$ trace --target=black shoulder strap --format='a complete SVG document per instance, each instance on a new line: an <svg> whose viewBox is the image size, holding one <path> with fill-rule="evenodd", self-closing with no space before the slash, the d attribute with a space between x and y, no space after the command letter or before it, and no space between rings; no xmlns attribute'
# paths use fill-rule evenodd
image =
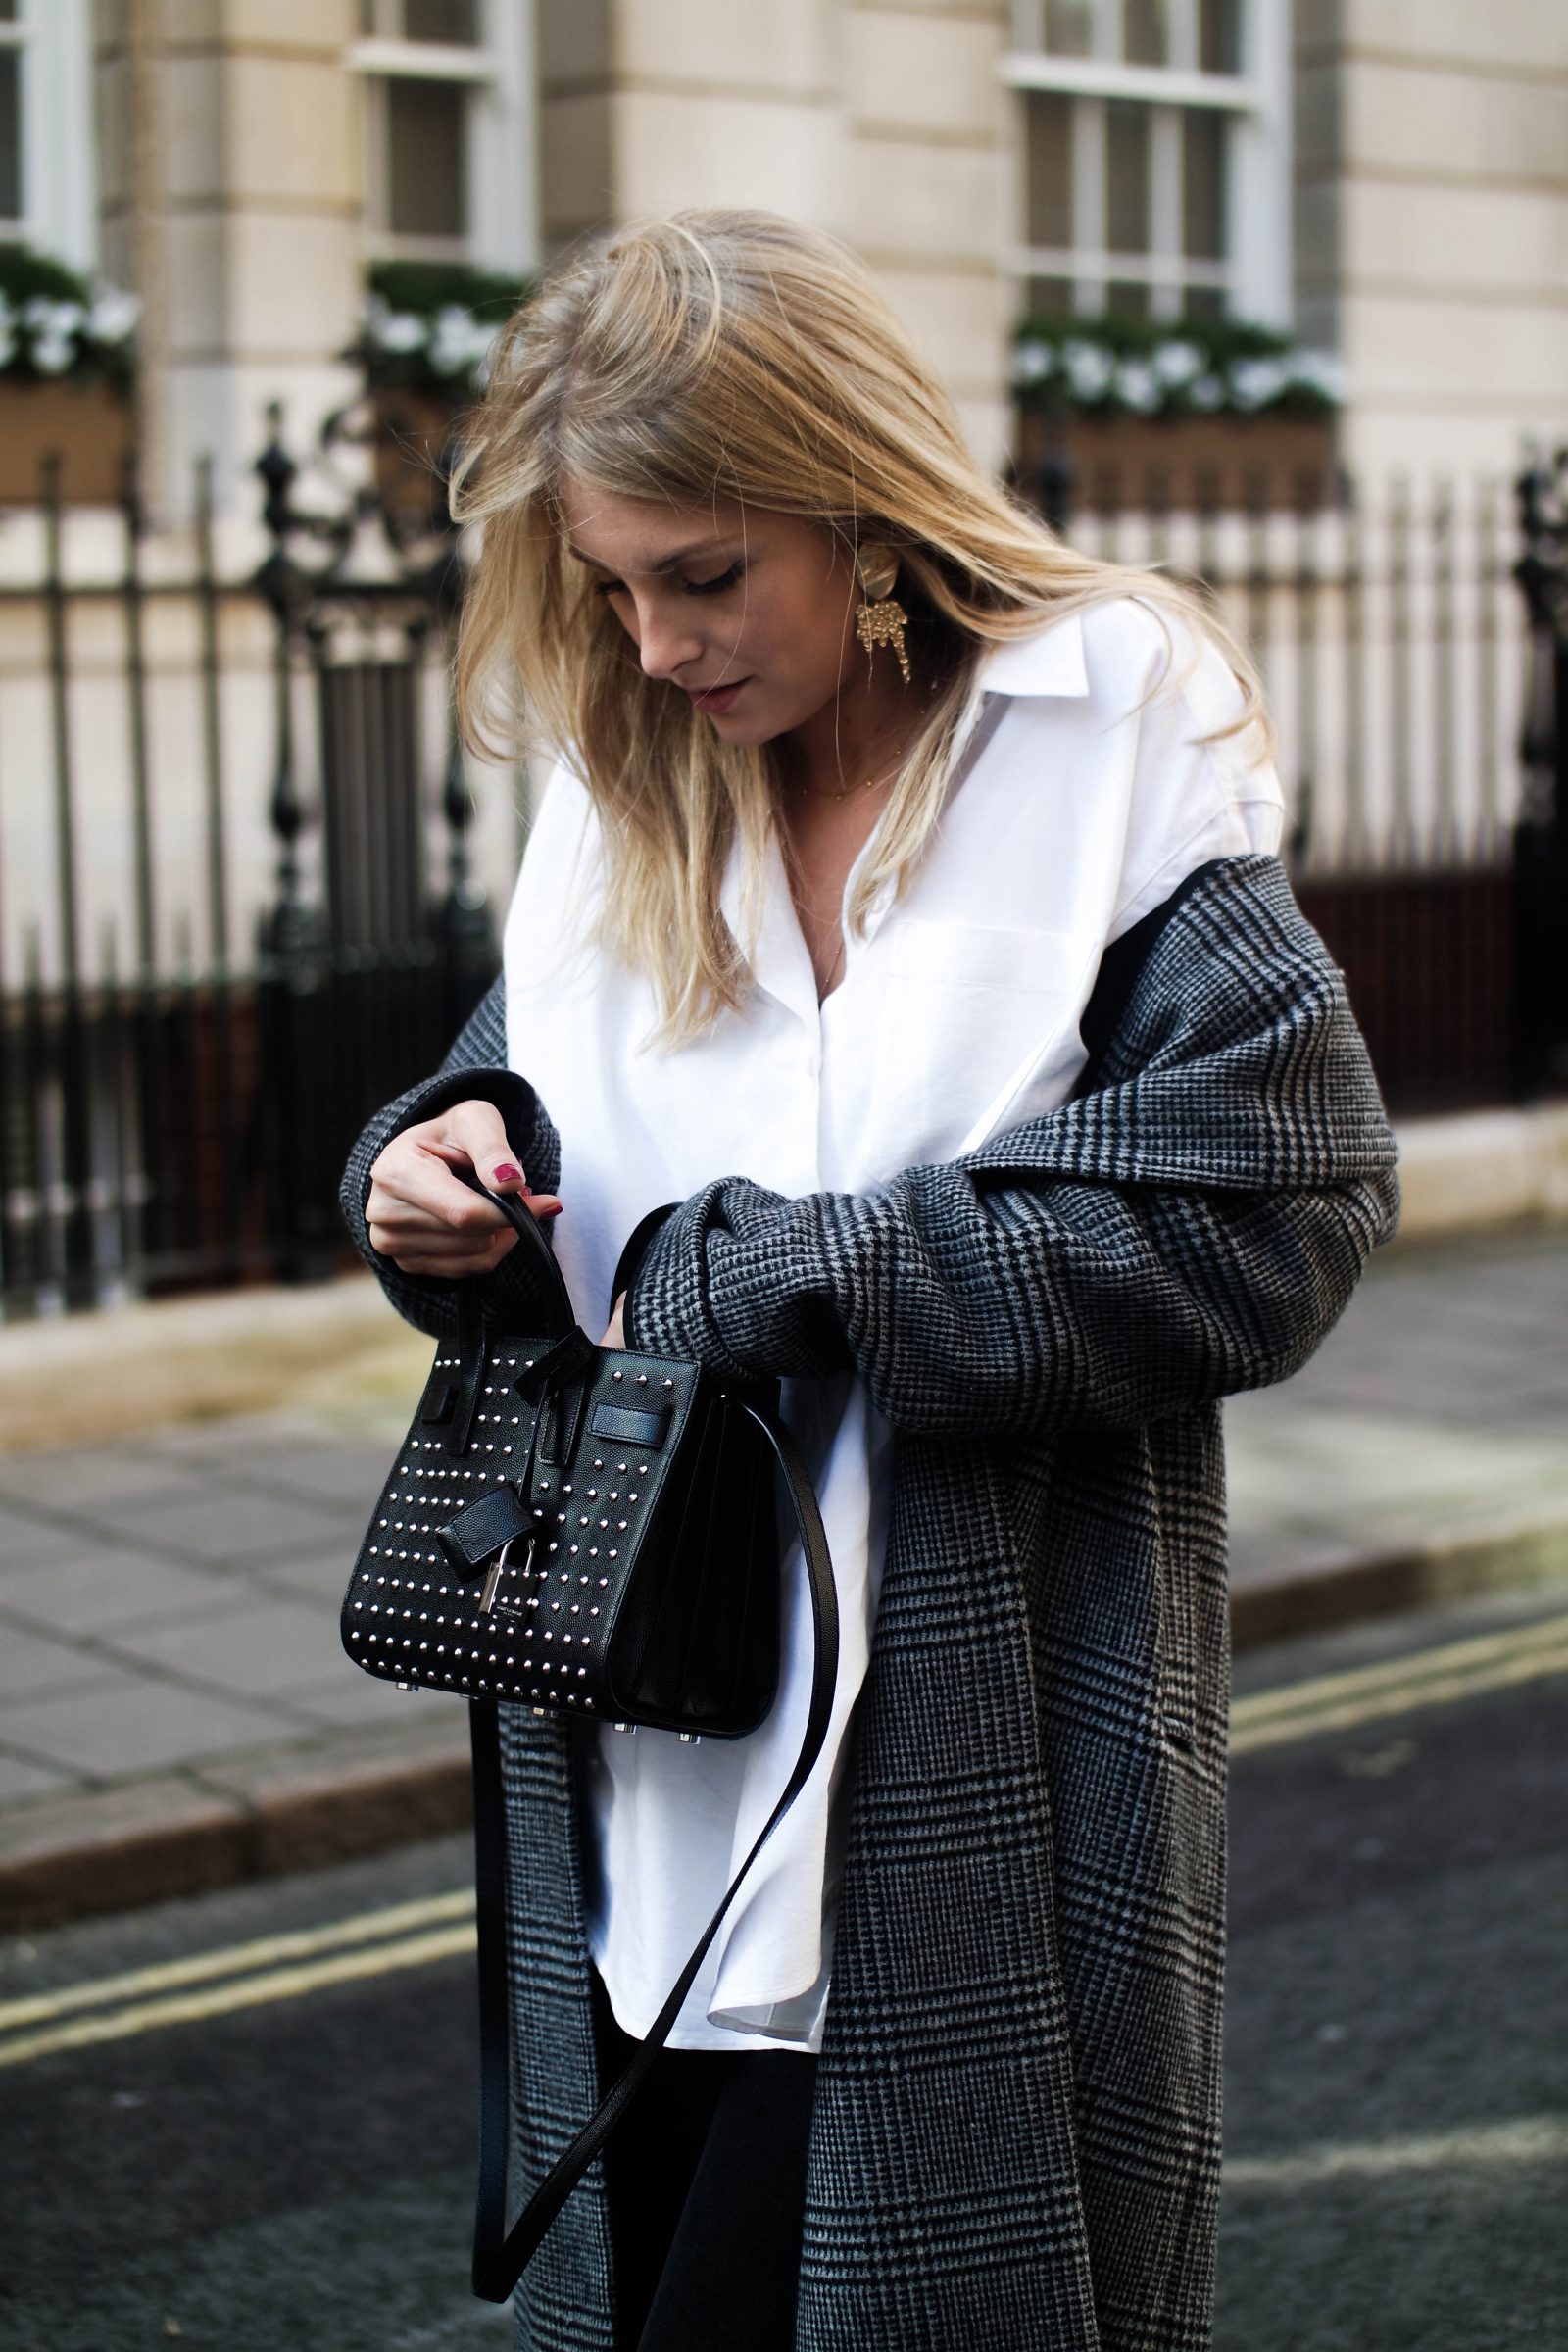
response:
<svg viewBox="0 0 1568 2352"><path fill-rule="evenodd" d="M784 1791L707 1927L646 2037L590 2121L559 2157L511 2230L506 2229L509 2110L509 2022L505 1920L505 1819L500 1765L498 1706L492 1697L469 1702L474 1775L481 2071L479 2172L474 2236L473 2290L494 2303L506 2300L576 2183L643 2083L665 2040L741 1885L808 1780L823 1748L831 1713L838 1665L838 1612L829 1550L814 1492L794 1436L776 1416L735 1397L766 1437L784 1476L801 1536L807 1567L814 1644L811 1699L800 1751Z"/></svg>

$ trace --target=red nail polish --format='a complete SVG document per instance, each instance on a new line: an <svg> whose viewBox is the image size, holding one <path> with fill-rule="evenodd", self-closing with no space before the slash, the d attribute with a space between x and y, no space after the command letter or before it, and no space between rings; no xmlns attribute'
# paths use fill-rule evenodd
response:
<svg viewBox="0 0 1568 2352"><path fill-rule="evenodd" d="M499 1164L493 1172L493 1182L500 1183L520 1181L523 1172L514 1164L508 1162Z"/></svg>
<svg viewBox="0 0 1568 2352"><path fill-rule="evenodd" d="M564 1203L557 1203L541 1212L544 1217L549 1218L559 1215L563 1211Z"/></svg>

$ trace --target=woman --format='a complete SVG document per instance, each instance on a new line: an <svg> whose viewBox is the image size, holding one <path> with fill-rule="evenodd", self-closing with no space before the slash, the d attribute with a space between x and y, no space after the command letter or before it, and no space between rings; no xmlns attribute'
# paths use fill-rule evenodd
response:
<svg viewBox="0 0 1568 2352"><path fill-rule="evenodd" d="M736 1905L641 2103L548 2237L518 2295L521 2342L554 2347L1195 2347L1208 2342L1218 2168L1227 1654L1219 1397L1292 1371L1323 1337L1396 1214L1393 1145L1337 970L1295 908L1277 859L1282 803L1247 657L1187 590L1072 554L976 469L951 410L857 263L830 239L765 215L698 213L621 234L561 270L506 340L455 487L455 511L485 526L459 655L469 740L505 748L524 724L557 752L507 926L504 973L435 1077L371 1122L345 1179L348 1216L398 1306L431 1332L452 1328L458 1284L483 1284L515 1330L530 1310L502 1218L452 1172L466 1165L546 1216L579 1316L601 1315L620 1246L649 1208L675 1201L613 1308L606 1342L784 1379L783 1407L809 1454L839 1581L843 1655L828 1751ZM774 1714L748 1741L692 1746L510 1711L506 1732L522 2176L537 2179L650 2021L790 1769L810 1666L796 1554L786 1569L786 1663Z"/></svg>

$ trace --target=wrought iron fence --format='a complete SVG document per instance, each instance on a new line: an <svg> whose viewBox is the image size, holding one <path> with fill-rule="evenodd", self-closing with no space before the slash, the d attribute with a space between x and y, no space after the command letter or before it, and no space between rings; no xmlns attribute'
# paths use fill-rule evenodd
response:
<svg viewBox="0 0 1568 2352"><path fill-rule="evenodd" d="M1346 479L1338 502L1280 500L1267 473L1251 478L1247 504L1171 506L1165 474L1153 469L1129 481L1099 466L1075 501L1059 476L1043 487L1067 537L1089 554L1163 568L1203 584L1262 664L1279 738L1280 770L1293 806L1293 858L1301 876L1385 874L1470 868L1506 862L1519 790L1519 725L1529 639L1514 580L1516 485L1506 480L1435 481L1419 489L1396 477L1367 493Z"/></svg>
<svg viewBox="0 0 1568 2352"><path fill-rule="evenodd" d="M518 779L492 777L475 797L453 732L448 675L459 552L422 510L389 509L343 472L344 436L304 478L274 435L259 461L261 523L215 519L203 474L191 531L150 536L130 486L119 511L67 512L52 481L36 514L0 518L0 1310L23 1315L193 1285L318 1274L340 1258L336 1173L364 1115L431 1066L495 967L491 908L513 874L527 816ZM1403 1110L1563 1083L1564 709L1564 481L1562 466L1535 467L1517 493L1497 484L1280 508L1262 482L1241 510L1174 509L1158 481L1095 480L1093 501L1062 513L1062 482L1043 485L1069 536L1092 552L1163 564L1202 580L1261 656L1279 730L1298 894L1344 966L1392 1103Z"/></svg>
<svg viewBox="0 0 1568 2352"><path fill-rule="evenodd" d="M1223 511L1202 486L1183 509L1172 508L1168 475L1155 468L1129 481L1104 466L1092 469L1080 501L1064 468L1049 469L1029 486L1059 527L1086 552L1168 568L1202 582L1261 662L1279 737L1279 765L1292 809L1290 856L1298 899L1343 966L1388 1098L1400 1110L1430 1110L1505 1098L1542 1082L1522 1026L1542 974L1520 970L1515 858L1522 818L1521 725L1540 657L1516 584L1521 483L1437 479L1418 490L1397 477L1365 494L1348 479L1327 505L1320 486L1250 477L1243 503Z"/></svg>
<svg viewBox="0 0 1568 2352"><path fill-rule="evenodd" d="M343 1256L335 1179L364 1115L430 1067L496 967L487 893L471 855L475 804L451 726L447 671L458 573L449 538L405 526L363 491L302 497L297 469L274 436L262 458L262 534L231 526L222 546L202 471L191 533L151 547L131 483L118 512L67 513L49 475L38 513L0 525L0 1295L7 1316L76 1307L180 1287L318 1274ZM518 829L503 801L486 849L492 873L511 871Z"/></svg>

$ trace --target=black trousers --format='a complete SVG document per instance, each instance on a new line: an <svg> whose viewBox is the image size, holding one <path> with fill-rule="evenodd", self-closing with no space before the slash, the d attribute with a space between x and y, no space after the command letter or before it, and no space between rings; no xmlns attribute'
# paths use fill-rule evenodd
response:
<svg viewBox="0 0 1568 2352"><path fill-rule="evenodd" d="M802 2234L805 2177L816 2061L809 2053L665 2051L656 2059L649 2081L606 2144L605 2165L617 2297L617 2352L789 2352L793 2337ZM639 2045L616 2026L602 1982L594 1971L592 1988L601 2081L607 2087Z"/></svg>

